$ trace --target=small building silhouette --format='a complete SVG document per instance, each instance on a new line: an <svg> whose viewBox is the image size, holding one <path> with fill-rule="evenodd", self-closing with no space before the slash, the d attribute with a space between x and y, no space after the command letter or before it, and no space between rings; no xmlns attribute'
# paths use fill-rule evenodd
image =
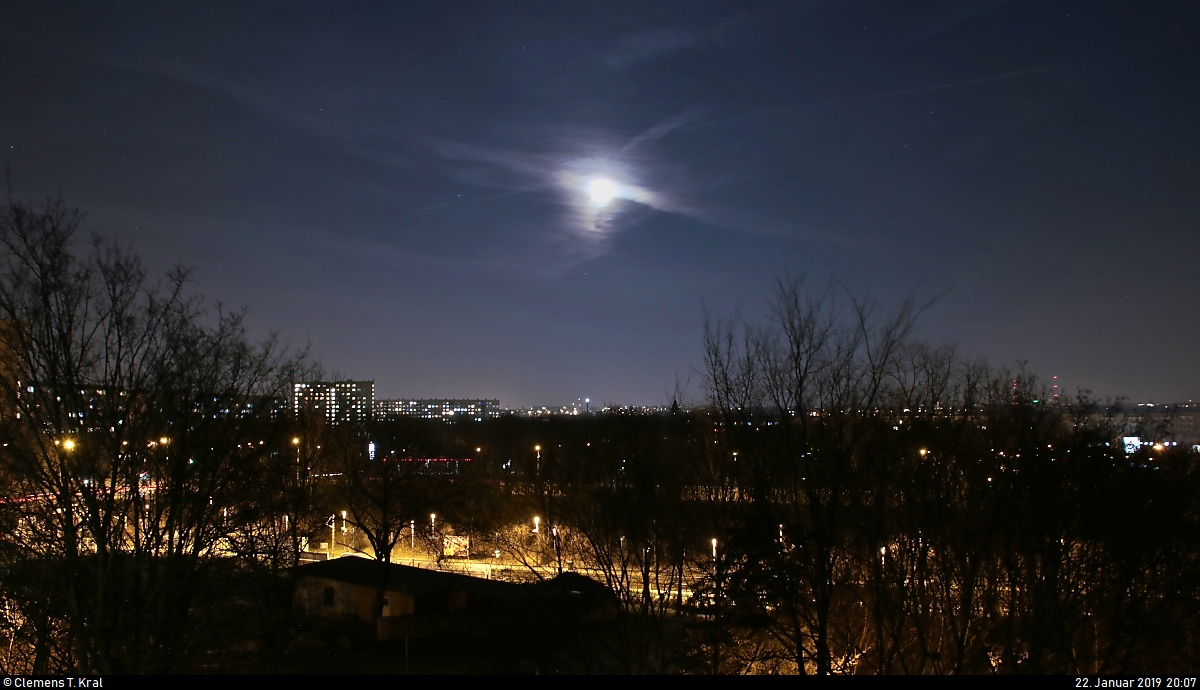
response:
<svg viewBox="0 0 1200 690"><path fill-rule="evenodd" d="M581 620L603 618L616 611L616 600L608 588L586 577L570 573L539 583L521 584L490 580L454 573L391 564L355 557L298 565L294 600L299 612L319 617L376 624L377 639L418 636L473 618L568 618ZM383 594L380 611L374 610L380 590Z"/></svg>

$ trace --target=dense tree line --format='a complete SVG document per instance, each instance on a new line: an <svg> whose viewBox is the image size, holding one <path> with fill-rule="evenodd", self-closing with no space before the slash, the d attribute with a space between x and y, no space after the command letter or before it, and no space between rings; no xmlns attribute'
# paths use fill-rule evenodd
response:
<svg viewBox="0 0 1200 690"><path fill-rule="evenodd" d="M1084 395L1056 399L1023 369L1012 373L911 338L923 305L910 297L889 312L834 288L811 292L801 280L783 279L763 321L707 318L702 398L670 414L498 419L480 423L409 420L336 425L286 407L291 383L325 375L302 353L290 353L274 338L251 342L241 313L207 305L181 269L153 282L135 254L107 241L81 242L78 215L55 201L39 206L10 202L0 217L0 605L0 662L5 673L190 672L229 668L235 652L281 653L293 633L290 588L295 564L321 543L387 562L415 550L443 565L445 537L470 537L472 556L534 579L576 570L608 585L620 606L616 616L596 623L591 651L626 673L1133 673L1196 670L1200 610L1198 457L1177 446L1128 452L1118 441L1125 424Z"/></svg>

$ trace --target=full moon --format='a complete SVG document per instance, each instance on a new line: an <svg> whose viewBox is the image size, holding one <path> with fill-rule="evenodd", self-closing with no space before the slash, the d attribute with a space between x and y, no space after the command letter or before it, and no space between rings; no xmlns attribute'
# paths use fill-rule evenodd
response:
<svg viewBox="0 0 1200 690"><path fill-rule="evenodd" d="M601 178L592 181L588 188L589 195L593 202L599 205L606 204L616 197L618 192L616 185L610 180Z"/></svg>

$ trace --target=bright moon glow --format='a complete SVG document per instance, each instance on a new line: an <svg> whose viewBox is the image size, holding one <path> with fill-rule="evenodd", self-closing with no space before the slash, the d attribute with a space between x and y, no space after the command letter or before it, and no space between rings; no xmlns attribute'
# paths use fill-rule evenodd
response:
<svg viewBox="0 0 1200 690"><path fill-rule="evenodd" d="M593 202L600 205L608 204L617 195L617 188L615 184L609 180L605 179L596 179L589 184L588 192Z"/></svg>

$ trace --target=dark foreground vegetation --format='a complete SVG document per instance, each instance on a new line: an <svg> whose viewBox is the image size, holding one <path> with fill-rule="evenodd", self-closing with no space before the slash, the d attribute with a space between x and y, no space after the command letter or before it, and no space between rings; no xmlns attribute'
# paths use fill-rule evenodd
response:
<svg viewBox="0 0 1200 690"><path fill-rule="evenodd" d="M240 313L205 307L182 271L152 282L135 256L105 241L80 242L77 215L59 204L8 204L0 224L0 673L398 672L861 673L1195 673L1200 657L1200 457L1180 446L1147 446L1130 453L1119 441L1130 425L1083 395L1059 398L1026 373L998 370L909 337L921 306L910 299L886 314L865 303L783 280L763 324L707 319L702 400L663 416L604 414L450 424L418 420L332 425L286 407L290 384L323 376L304 354L289 353L274 339L250 343ZM369 626L302 616L293 606L294 567L306 550L357 551L385 562L397 558L446 560L447 537L469 537L471 560L534 579L578 571L606 584L617 597L613 613L563 625L551 612L520 612L404 641L376 642Z"/></svg>

